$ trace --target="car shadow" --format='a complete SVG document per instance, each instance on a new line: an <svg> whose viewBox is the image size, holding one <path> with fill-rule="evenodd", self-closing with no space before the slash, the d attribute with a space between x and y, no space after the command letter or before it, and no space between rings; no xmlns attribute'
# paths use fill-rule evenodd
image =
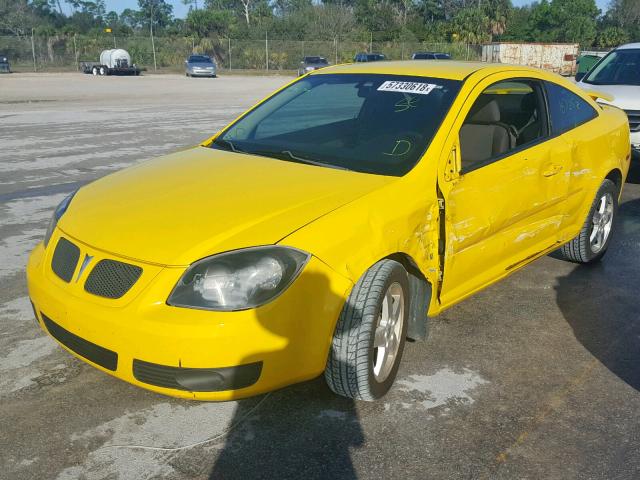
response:
<svg viewBox="0 0 640 480"><path fill-rule="evenodd" d="M640 315L638 275L640 268L640 198L622 204L619 209L619 215L609 250L601 262L591 265L578 265L567 275L558 279L556 290L557 303L564 317L571 327L577 340L596 358L607 368L634 389L640 391Z"/></svg>
<svg viewBox="0 0 640 480"><path fill-rule="evenodd" d="M357 479L350 452L364 444L364 438L354 400L334 395L327 386L322 376L313 380L282 389L264 396L257 409L255 400L239 401L231 425L236 425L225 438L225 442L221 450L216 450L214 463L209 475L210 480L255 479L324 478ZM304 274L296 282L307 282L305 292L330 292L328 279L322 275ZM274 322L274 318L261 318L258 313L258 319L264 328L276 335L286 337L286 322ZM283 354L281 350L248 357L244 363L251 363L259 359L267 364L272 356ZM335 301L343 302L342 298L333 293L328 293L334 298L325 300L325 304ZM299 348L288 342L283 350ZM300 328L305 328L305 318L299 318Z"/></svg>

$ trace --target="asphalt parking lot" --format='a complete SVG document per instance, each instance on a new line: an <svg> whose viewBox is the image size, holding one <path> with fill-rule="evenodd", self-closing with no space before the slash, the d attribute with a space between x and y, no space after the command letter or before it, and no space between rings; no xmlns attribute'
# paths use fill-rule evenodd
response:
<svg viewBox="0 0 640 480"><path fill-rule="evenodd" d="M290 79L283 77L223 76L217 79L190 79L176 75L96 78L79 74L17 74L0 77L0 467L0 479L248 479L253 478L440 479L640 479L640 177L636 171L625 189L613 243L602 264L583 268L548 256L432 320L427 343L408 343L395 388L378 403L358 403L332 395L321 378L248 400L222 403L200 403L178 400L147 392L110 377L71 357L36 327L26 291L24 268L29 251L42 238L52 209L70 191L107 173L202 141L264 95Z"/></svg>

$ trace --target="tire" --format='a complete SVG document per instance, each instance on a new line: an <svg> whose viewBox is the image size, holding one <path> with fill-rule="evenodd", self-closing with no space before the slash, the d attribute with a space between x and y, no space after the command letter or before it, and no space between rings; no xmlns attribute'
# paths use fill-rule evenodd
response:
<svg viewBox="0 0 640 480"><path fill-rule="evenodd" d="M397 374L404 347L410 309L410 300L408 274L401 264L392 260L382 260L371 267L355 285L341 312L334 334L324 375L329 388L338 395L361 400L372 401L383 397L391 387ZM398 305L397 321L393 321L394 315L388 315L385 323L385 304ZM375 347L374 341L385 346ZM378 340L375 332L379 331Z"/></svg>
<svg viewBox="0 0 640 480"><path fill-rule="evenodd" d="M609 246L617 213L619 192L617 187L611 180L605 179L599 188L580 233L572 240L560 248L559 252L563 259L576 263L586 264L599 261L605 254Z"/></svg>
<svg viewBox="0 0 640 480"><path fill-rule="evenodd" d="M186 77L190 77L190 74L187 72L185 73Z"/></svg>
<svg viewBox="0 0 640 480"><path fill-rule="evenodd" d="M99 73L98 68L94 66L91 71L94 76L97 76Z"/></svg>
<svg viewBox="0 0 640 480"><path fill-rule="evenodd" d="M99 70L99 74L102 76L106 76L107 74L107 69L103 66L101 66Z"/></svg>

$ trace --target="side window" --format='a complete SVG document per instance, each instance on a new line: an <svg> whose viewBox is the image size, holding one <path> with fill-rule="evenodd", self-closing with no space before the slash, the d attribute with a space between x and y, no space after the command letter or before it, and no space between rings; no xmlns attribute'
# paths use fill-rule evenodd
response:
<svg viewBox="0 0 640 480"><path fill-rule="evenodd" d="M547 135L547 125L544 99L540 83L534 80L514 79L493 84L482 92L471 108L460 130L461 165L463 173L479 168L515 150L537 141Z"/></svg>
<svg viewBox="0 0 640 480"><path fill-rule="evenodd" d="M567 89L551 82L545 82L547 90L552 132L555 135L559 135L580 125L596 117L598 112L586 101Z"/></svg>

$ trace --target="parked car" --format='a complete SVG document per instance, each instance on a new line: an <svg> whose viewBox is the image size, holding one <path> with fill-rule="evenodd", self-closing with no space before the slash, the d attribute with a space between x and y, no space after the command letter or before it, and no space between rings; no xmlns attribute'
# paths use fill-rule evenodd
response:
<svg viewBox="0 0 640 480"><path fill-rule="evenodd" d="M600 260L610 245L619 200L629 165L629 133L626 115L618 108L596 103L597 93L587 94L571 82L544 70L510 65L463 62L380 62L366 68L358 64L328 67L310 73L271 95L201 145L132 167L82 186L57 206L44 238L30 255L27 268L28 289L39 325L69 351L99 369L138 386L168 395L201 400L224 400L250 396L322 375L335 393L362 400L379 399L389 390L397 373L406 338L424 339L427 319L554 250L571 262L586 264ZM495 308L511 308L507 297Z"/></svg>
<svg viewBox="0 0 640 480"><path fill-rule="evenodd" d="M329 65L328 61L324 57L316 56L305 56L300 63L298 70L298 76L300 76L310 72L318 69L323 68Z"/></svg>
<svg viewBox="0 0 640 480"><path fill-rule="evenodd" d="M578 86L588 91L594 89L611 96L611 98L600 98L600 103L609 103L622 109L627 113L631 135L630 139L635 157L640 159L640 43L631 43L618 47L610 52L591 68L587 74L581 77L576 76Z"/></svg>
<svg viewBox="0 0 640 480"><path fill-rule="evenodd" d="M11 73L10 65L7 56L1 53L0 54L0 73Z"/></svg>
<svg viewBox="0 0 640 480"><path fill-rule="evenodd" d="M384 54L378 53L357 53L354 58L354 62L370 62L386 60L386 58Z"/></svg>
<svg viewBox="0 0 640 480"><path fill-rule="evenodd" d="M412 54L412 60L449 60L453 57L446 53L432 52L417 52Z"/></svg>
<svg viewBox="0 0 640 480"><path fill-rule="evenodd" d="M187 77L198 77L202 76L215 78L217 75L217 66L213 60L209 56L203 55L191 55L185 62L185 73Z"/></svg>

